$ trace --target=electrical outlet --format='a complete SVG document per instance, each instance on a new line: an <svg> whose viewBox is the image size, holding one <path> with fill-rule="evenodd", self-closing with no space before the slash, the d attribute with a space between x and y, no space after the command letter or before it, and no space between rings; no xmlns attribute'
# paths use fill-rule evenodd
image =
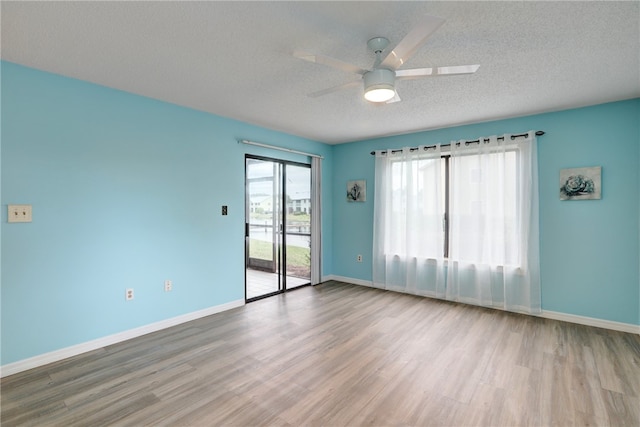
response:
<svg viewBox="0 0 640 427"><path fill-rule="evenodd" d="M362 262L362 255L358 254L357 257L357 262Z"/></svg>
<svg viewBox="0 0 640 427"><path fill-rule="evenodd" d="M170 280L165 280L164 284L164 288L165 292L173 291L172 290L172 281Z"/></svg>
<svg viewBox="0 0 640 427"><path fill-rule="evenodd" d="M128 288L127 290L126 288L126 293L125 297L127 301L133 300L134 298L134 291L132 288Z"/></svg>

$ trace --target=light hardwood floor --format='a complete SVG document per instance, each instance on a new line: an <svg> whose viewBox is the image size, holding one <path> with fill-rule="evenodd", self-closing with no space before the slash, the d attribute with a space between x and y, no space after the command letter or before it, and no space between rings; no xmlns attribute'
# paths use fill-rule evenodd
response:
<svg viewBox="0 0 640 427"><path fill-rule="evenodd" d="M640 336L333 282L307 287L121 343L6 378L1 381L1 426L26 425L48 426L151 425L202 426L225 425L300 425L533 426L640 426Z"/></svg>

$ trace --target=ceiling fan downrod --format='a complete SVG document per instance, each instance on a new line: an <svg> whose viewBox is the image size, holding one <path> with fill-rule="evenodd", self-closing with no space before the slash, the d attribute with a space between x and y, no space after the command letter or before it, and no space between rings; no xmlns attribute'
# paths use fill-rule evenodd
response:
<svg viewBox="0 0 640 427"><path fill-rule="evenodd" d="M389 44L389 39L382 37L375 37L367 41L367 45L369 49L373 51L376 56L376 59L374 63L373 68L377 68L383 60L382 56L382 52L387 48Z"/></svg>

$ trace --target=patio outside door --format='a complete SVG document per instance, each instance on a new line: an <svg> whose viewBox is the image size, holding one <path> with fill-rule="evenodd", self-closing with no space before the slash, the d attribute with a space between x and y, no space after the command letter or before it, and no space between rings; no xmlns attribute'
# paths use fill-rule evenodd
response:
<svg viewBox="0 0 640 427"><path fill-rule="evenodd" d="M311 205L311 174L309 165L295 163L260 157L246 156L246 219L245 230L246 300L250 301L277 294L310 283L311 273L310 251L311 243L311 235L310 220L312 212Z"/></svg>

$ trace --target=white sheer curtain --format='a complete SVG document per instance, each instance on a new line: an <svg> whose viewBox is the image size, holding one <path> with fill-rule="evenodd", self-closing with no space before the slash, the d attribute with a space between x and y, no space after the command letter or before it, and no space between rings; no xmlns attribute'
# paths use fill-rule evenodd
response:
<svg viewBox="0 0 640 427"><path fill-rule="evenodd" d="M465 143L451 144L450 177L450 248L447 278L447 299L527 313L540 313L540 299L538 233L538 205L536 140L534 132L530 132L525 139L512 140L511 135L505 135L503 141L491 136L488 143L472 144L468 147Z"/></svg>
<svg viewBox="0 0 640 427"><path fill-rule="evenodd" d="M430 296L513 311L540 314L540 305L537 167L535 132L529 132L525 138L512 139L508 134L501 140L494 136L487 143L471 144L452 142L449 149L450 159L441 158L441 146L425 150L423 146L412 152L408 149L385 155L377 151L374 212L374 258L373 277L374 285L382 288ZM448 254L444 247L443 217L446 209L444 195L448 187ZM449 183L445 186L445 163L449 170Z"/></svg>
<svg viewBox="0 0 640 427"><path fill-rule="evenodd" d="M444 282L443 257L444 238L443 229L444 196L441 184L444 172L440 147L428 148L422 146L412 152L409 148L385 153L380 151L376 152L376 162L374 208L374 229L373 278L374 286L392 290L444 298L445 292Z"/></svg>
<svg viewBox="0 0 640 427"><path fill-rule="evenodd" d="M322 174L322 158L313 155L311 166L311 205L312 209L311 216L311 285L316 285L320 283L322 274L321 265L322 239L321 222L321 201L322 189L321 180Z"/></svg>

